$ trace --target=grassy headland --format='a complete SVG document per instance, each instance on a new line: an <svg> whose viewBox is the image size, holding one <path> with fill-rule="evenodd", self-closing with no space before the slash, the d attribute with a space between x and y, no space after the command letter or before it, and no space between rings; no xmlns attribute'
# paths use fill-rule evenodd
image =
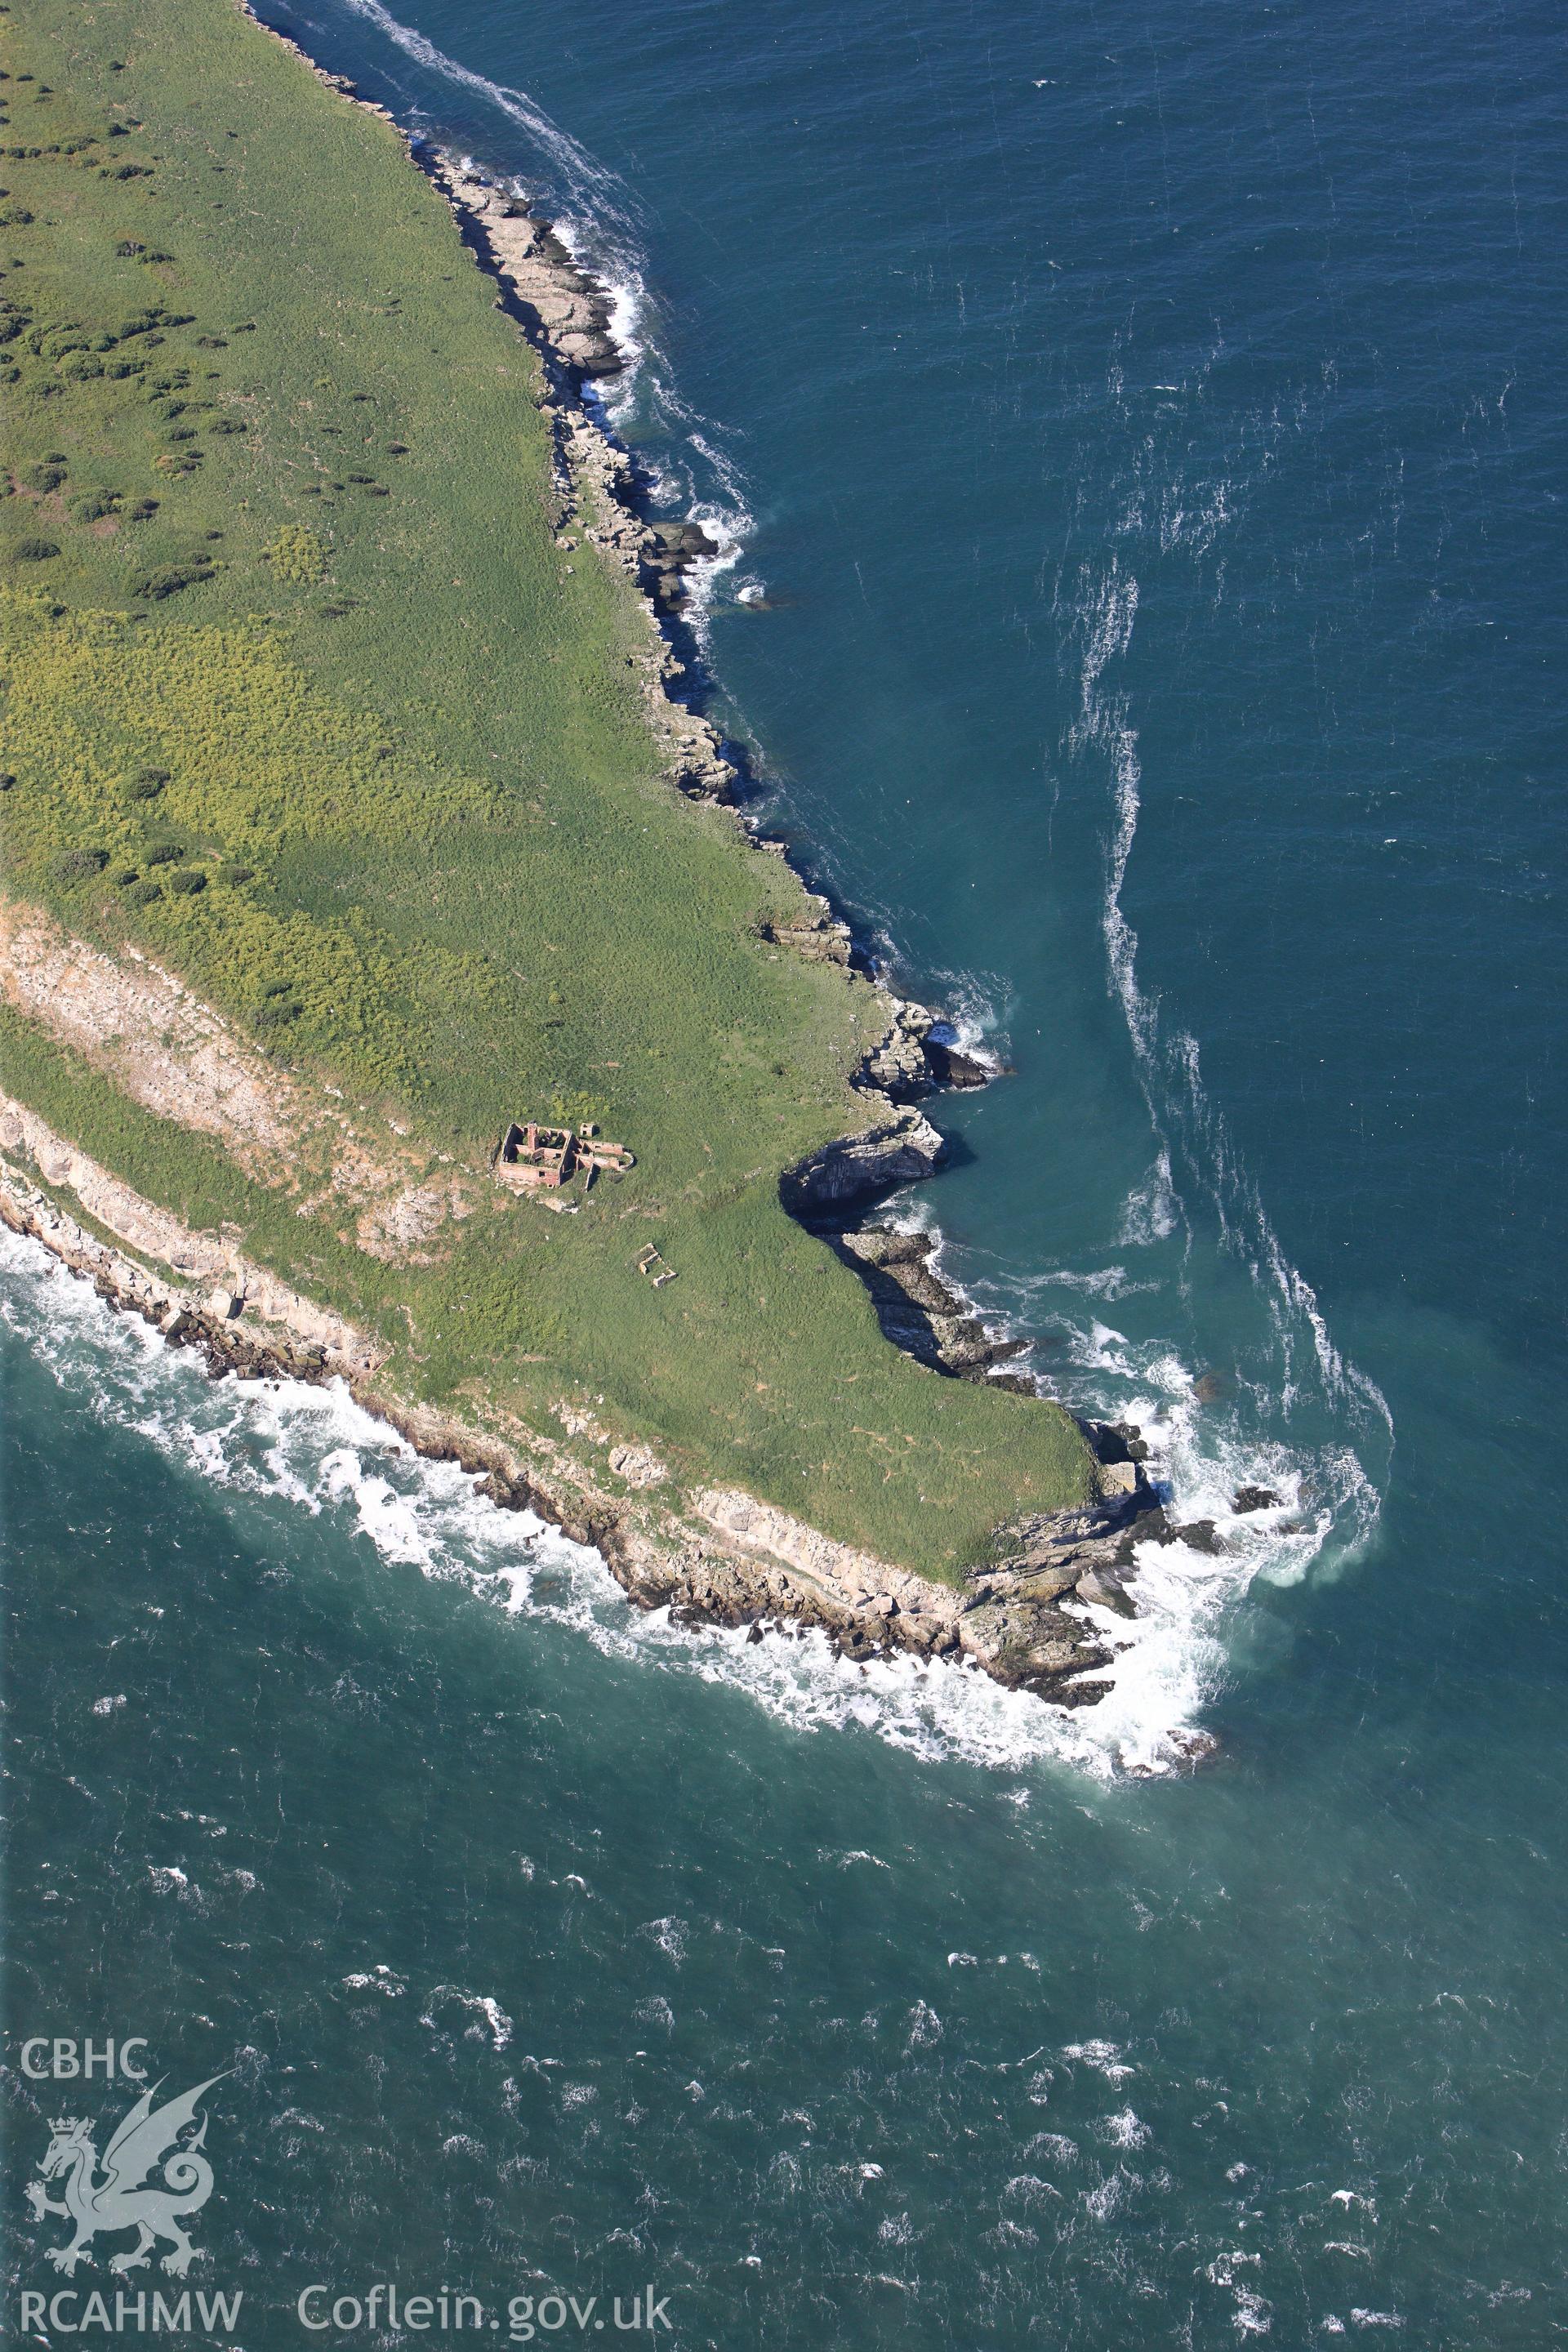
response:
<svg viewBox="0 0 1568 2352"><path fill-rule="evenodd" d="M8 1087L152 1201L242 1233L247 1251L394 1349L383 1379L405 1394L478 1414L498 1402L542 1427L555 1400L588 1394L606 1426L655 1445L680 1480L738 1484L837 1538L926 1573L952 1574L1005 1517L1079 1500L1092 1475L1081 1436L1058 1409L924 1371L886 1344L860 1282L778 1205L780 1171L867 1117L847 1076L884 1024L871 987L769 948L761 929L799 912L795 878L665 782L642 699L647 624L626 577L591 551L556 547L541 368L465 252L449 213L386 124L339 98L224 0L37 0L0 16L0 369L8 494L0 504L6 891L112 955L139 947L264 1050L433 1177L470 1177L469 1212L405 1257L371 1255L307 1192L309 1170L247 1175L214 1138L143 1108L39 1021L6 1014L0 1041ZM563 1218L500 1192L485 1171L507 1118L593 1118L637 1153L637 1171ZM656 1291L633 1263L651 1239L680 1278Z"/></svg>

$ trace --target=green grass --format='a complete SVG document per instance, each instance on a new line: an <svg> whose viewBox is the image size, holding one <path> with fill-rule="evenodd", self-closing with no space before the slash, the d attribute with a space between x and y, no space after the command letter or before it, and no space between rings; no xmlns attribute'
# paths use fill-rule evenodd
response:
<svg viewBox="0 0 1568 2352"><path fill-rule="evenodd" d="M766 948L759 926L798 903L793 878L660 779L633 662L649 640L628 583L606 565L555 549L539 370L390 128L341 101L223 0L38 0L0 16L0 304L9 494L0 501L0 615L5 629L4 806L10 887L98 943L147 948L293 1067L405 1126L428 1160L482 1169L509 1116L593 1117L637 1152L637 1170L568 1221L493 1193L436 1267L385 1267L245 1179L207 1142L147 1116L15 1019L0 1032L12 1087L153 1199L242 1226L253 1255L397 1344L388 1375L410 1393L511 1405L538 1420L552 1398L586 1389L609 1426L653 1441L684 1478L732 1481L907 1565L951 1572L1005 1515L1079 1498L1091 1474L1079 1435L1058 1410L930 1375L887 1347L857 1278L781 1212L778 1172L865 1115L846 1080L879 1021L871 990ZM655 1293L631 1263L651 1237L681 1277Z"/></svg>

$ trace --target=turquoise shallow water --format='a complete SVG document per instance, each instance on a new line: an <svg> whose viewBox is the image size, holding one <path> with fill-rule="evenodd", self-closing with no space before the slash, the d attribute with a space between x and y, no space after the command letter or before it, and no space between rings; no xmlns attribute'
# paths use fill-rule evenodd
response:
<svg viewBox="0 0 1568 2352"><path fill-rule="evenodd" d="M246 2288L244 2344L305 2341L291 2300L309 2281L627 2295L652 2278L683 2343L1181 2346L1367 2336L1426 2347L1538 2347L1563 2336L1562 1308L1563 425L1562 38L1545 11L1105 8L1037 22L1000 8L427 7L389 21L368 1L317 0L279 20L408 119L545 191L620 284L636 368L620 425L727 541L703 619L710 659L784 826L903 974L987 1034L1016 1075L941 1116L966 1149L924 1198L957 1268L1076 1402L1142 1415L1185 1508L1224 1512L1238 1478L1264 1476L1292 1502L1219 1564L1174 1555L1108 1707L1070 1726L994 1691L635 1623L593 1561L499 1516L329 1399L212 1386L18 1250L5 1260L12 1686L11 2021L23 2030L143 2032L175 2084L234 2068L214 2099L205 2278ZM39 2098L11 2074L14 2182L42 2153ZM1223 1743L1194 1780L1159 1773L1188 1724ZM37 2283L47 2230L13 2232L14 2284Z"/></svg>

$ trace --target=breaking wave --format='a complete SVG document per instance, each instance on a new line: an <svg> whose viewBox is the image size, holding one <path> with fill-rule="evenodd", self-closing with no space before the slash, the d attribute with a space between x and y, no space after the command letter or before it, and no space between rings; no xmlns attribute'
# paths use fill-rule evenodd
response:
<svg viewBox="0 0 1568 2352"><path fill-rule="evenodd" d="M1100 919L1109 984L1121 1010L1152 1135L1152 1159L1105 1234L1114 1257L1033 1271L1004 1267L974 1252L950 1252L958 1279L987 1318L1037 1341L1048 1387L1096 1418L1136 1426L1147 1449L1147 1474L1175 1523L1194 1530L1191 1540L1139 1547L1139 1626L1117 1660L1109 1708L1142 1727L1145 1752L1193 1725L1226 1682L1228 1639L1247 1591L1333 1572L1373 1538L1393 1440L1393 1422L1381 1391L1335 1344L1311 1286L1287 1257L1223 1115L1203 1085L1198 1045L1139 980L1137 936L1122 904L1141 814L1142 778L1137 731L1116 672L1132 643L1140 586L1121 545L1079 572L1070 599L1057 604L1073 707L1063 755L1107 795ZM1153 494L1141 484L1111 536L1132 538L1152 501L1151 536L1163 552L1203 555L1233 516L1232 492Z"/></svg>
<svg viewBox="0 0 1568 2352"><path fill-rule="evenodd" d="M1003 1773L1058 1761L1100 1776L1171 1770L1184 1760L1184 1731L1206 1688L1191 1633L1192 1584L1211 1566L1173 1546L1150 1587L1150 1612L1127 1651L1110 1697L1074 1715L1001 1687L973 1668L899 1659L859 1667L833 1655L818 1633L750 1641L743 1631L675 1625L665 1610L645 1614L626 1599L595 1549L574 1543L531 1514L497 1507L458 1466L423 1459L391 1426L363 1409L342 1386L210 1376L198 1360L168 1345L137 1317L115 1312L36 1244L0 1228L0 1318L61 1385L88 1402L99 1421L136 1433L234 1507L303 1513L373 1547L388 1570L459 1583L520 1625L562 1626L609 1656L736 1690L800 1733L866 1732L926 1760L954 1759Z"/></svg>
<svg viewBox="0 0 1568 2352"><path fill-rule="evenodd" d="M1374 1382L1342 1356L1331 1339L1312 1287L1288 1260L1219 1108L1203 1086L1198 1043L1188 1032L1165 1023L1159 1000L1142 988L1136 968L1138 940L1121 904L1141 810L1142 768L1126 698L1105 688L1105 671L1129 650L1138 607L1138 583L1114 558L1082 600L1080 708L1068 741L1073 751L1097 747L1109 758L1114 788L1101 919L1111 983L1122 1009L1159 1150L1152 1179L1131 1196L1123 1214L1122 1235L1158 1238L1173 1231L1183 1210L1173 1171L1173 1151L1179 1153L1187 1181L1201 1192L1226 1252L1245 1265L1267 1306L1279 1360L1274 1392L1286 1412L1312 1379L1353 1429L1385 1442L1394 1434L1390 1409ZM1303 1347L1310 1349L1314 1369L1302 1364Z"/></svg>
<svg viewBox="0 0 1568 2352"><path fill-rule="evenodd" d="M429 79L410 90L395 73L409 126L465 150L465 156L545 208L574 259L604 286L610 299L609 331L625 362L622 376L586 387L584 396L647 466L659 510L700 524L718 550L687 574L686 618L703 642L710 611L721 595L745 587L736 574L755 526L731 430L699 413L682 397L664 343L658 307L652 292L639 205L625 182L552 119L525 90L494 81L446 54L424 35L405 25L379 0L340 0L346 11L370 26ZM479 118L455 133L442 121L441 84L479 101Z"/></svg>

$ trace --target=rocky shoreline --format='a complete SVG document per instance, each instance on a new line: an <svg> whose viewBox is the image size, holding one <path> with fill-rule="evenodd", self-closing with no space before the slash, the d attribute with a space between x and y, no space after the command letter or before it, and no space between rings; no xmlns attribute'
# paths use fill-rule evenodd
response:
<svg viewBox="0 0 1568 2352"><path fill-rule="evenodd" d="M1001 1529L991 1559L972 1565L956 1586L938 1584L845 1545L737 1489L676 1489L667 1467L647 1448L617 1443L580 1403L557 1402L558 1438L501 1413L461 1420L399 1396L384 1377L384 1355L362 1334L247 1263L226 1236L184 1230L20 1105L0 1098L0 1223L37 1241L114 1309L137 1315L172 1346L195 1351L212 1375L324 1385L335 1381L427 1458L458 1463L499 1507L528 1512L596 1551L631 1600L644 1609L668 1608L679 1622L749 1628L750 1634L820 1633L837 1654L859 1663L902 1654L981 1670L996 1681L1072 1708L1101 1697L1118 1644L1113 1619L1134 1614L1135 1546L1202 1534L1173 1528L1119 1432L1098 1430L1100 1494L1082 1507Z"/></svg>
<svg viewBox="0 0 1568 2352"><path fill-rule="evenodd" d="M689 796L734 807L742 795L745 775L735 751L679 690L691 673L665 632L679 620L689 571L720 550L697 523L651 520L636 463L583 398L583 386L619 374L625 363L610 332L610 297L574 258L552 222L484 173L413 141L409 151L448 201L474 255L504 289L498 299L518 320L544 363L562 504L554 521L560 546L593 545L621 564L640 593L652 635L645 684L651 724L668 751L670 781ZM841 1224L838 1254L867 1281L887 1336L932 1369L973 1379L1024 1351L1022 1343L987 1335L969 1302L933 1272L934 1234L896 1250L872 1231L857 1235L844 1224L888 1192L935 1172L942 1139L927 1120L897 1115L879 1120L865 1135L836 1143L783 1181L784 1204L808 1224ZM900 1114L935 1092L987 1085L996 1070L963 1048L956 1031L929 1006L885 993L889 1025L857 1074L859 1089ZM804 960L849 967L858 958L852 929L826 897L803 885L802 911L793 922L770 924L764 936ZM784 845L743 824L748 841L764 854L784 855ZM919 1293L915 1314L894 1310L893 1298ZM1006 1382L1033 1394L1035 1382L1016 1373Z"/></svg>
<svg viewBox="0 0 1568 2352"><path fill-rule="evenodd" d="M736 1490L673 1491L669 1472L645 1448L616 1444L581 1407L557 1405L561 1439L493 1413L482 1428L399 1399L382 1377L383 1350L243 1259L226 1236L190 1232L102 1170L21 1105L0 1098L0 1222L38 1241L110 1305L152 1323L170 1344L195 1350L214 1374L345 1385L426 1457L458 1462L500 1506L530 1512L598 1552L633 1601L687 1620L780 1632L818 1630L843 1656L950 1660L1070 1707L1101 1697L1119 1643L1113 1619L1134 1614L1135 1545L1175 1535L1122 1433L1089 1426L1100 1493L1082 1507L1000 1530L995 1552L949 1588L865 1555ZM648 718L672 784L689 796L735 808L745 783L741 758L692 703L699 688L674 642L691 566L719 551L698 525L653 519L637 467L583 394L624 364L609 332L610 298L578 265L551 222L489 179L404 133L392 118L237 0L237 5L336 93L389 122L450 205L470 252L500 287L497 298L540 352L555 452L556 541L568 550L590 544L623 566L637 589L649 630L641 667ZM994 1074L931 1009L882 991L888 1026L855 1076L869 1114L864 1129L826 1145L781 1179L781 1202L862 1276L888 1338L938 1374L1038 1391L1013 1364L1025 1344L993 1331L936 1266L941 1236L866 1222L888 1195L934 1172L945 1147L918 1104L940 1089L984 1086ZM803 887L799 915L766 933L784 950L875 974L829 899ZM784 856L735 811L756 854Z"/></svg>

